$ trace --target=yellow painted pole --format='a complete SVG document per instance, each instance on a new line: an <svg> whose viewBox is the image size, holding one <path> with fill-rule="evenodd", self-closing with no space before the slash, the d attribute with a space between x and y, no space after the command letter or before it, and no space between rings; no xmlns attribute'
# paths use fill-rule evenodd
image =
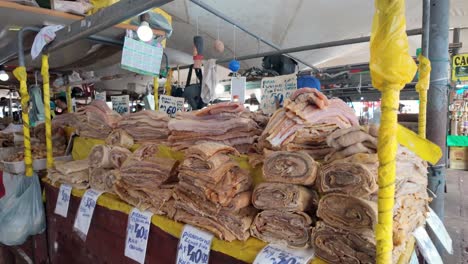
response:
<svg viewBox="0 0 468 264"><path fill-rule="evenodd" d="M159 86L158 82L158 78L156 75L153 79L154 93L154 103L155 109L153 110L158 111L159 109L159 101L158 86Z"/></svg>
<svg viewBox="0 0 468 264"><path fill-rule="evenodd" d="M171 68L168 72L166 79L165 86L164 84L165 90L165 95L166 95L170 96L172 93L172 80L173 72Z"/></svg>
<svg viewBox="0 0 468 264"><path fill-rule="evenodd" d="M66 92L67 103L67 107L68 113L72 113L73 111L73 106L71 94L71 90L72 90L70 86L68 86Z"/></svg>
<svg viewBox="0 0 468 264"><path fill-rule="evenodd" d="M53 168L54 164L53 155L52 130L51 119L50 98L49 69L48 59L48 55L42 55L42 62L41 73L43 81L43 99L44 103L45 123L46 148L47 160L47 168Z"/></svg>
<svg viewBox="0 0 468 264"><path fill-rule="evenodd" d="M381 121L378 139L378 156L379 160L378 179L379 190L378 195L378 222L375 228L376 242L376 264L392 264L393 238L393 214L395 187L396 154L398 145L397 138L397 115L400 90L413 78L417 68L415 63L408 53L408 41L406 33L405 4L405 0L375 0L375 12L373 21L370 45L370 68L373 86L382 91L381 110Z"/></svg>
<svg viewBox="0 0 468 264"><path fill-rule="evenodd" d="M427 95L429 87L430 80L431 64L429 59L420 54L418 60L419 58L419 79L416 85L416 90L419 94L419 101L420 101L419 105L418 126L418 133L420 137L426 138L426 124L427 102Z"/></svg>
<svg viewBox="0 0 468 264"><path fill-rule="evenodd" d="M27 77L26 68L22 66L16 68L13 72L15 76L20 82L20 89L22 112L23 127L24 145L24 154L25 172L26 176L33 176L32 158L30 137L30 133L29 112L28 114L29 108L29 101L30 99L27 88Z"/></svg>

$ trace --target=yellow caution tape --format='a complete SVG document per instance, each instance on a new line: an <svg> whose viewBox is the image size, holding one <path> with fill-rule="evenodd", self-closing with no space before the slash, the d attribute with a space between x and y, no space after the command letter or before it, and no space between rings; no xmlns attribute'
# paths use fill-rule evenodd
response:
<svg viewBox="0 0 468 264"><path fill-rule="evenodd" d="M49 74L49 70L48 55L42 55L42 62L41 73L43 80L43 99L44 103L45 123L46 148L47 154L47 168L53 168L54 164L53 156L52 133L51 117L50 100L50 93Z"/></svg>
<svg viewBox="0 0 468 264"><path fill-rule="evenodd" d="M422 159L432 164L436 164L442 156L442 151L440 147L434 143L418 135L412 131L400 125L398 125L397 137L398 143L406 147L417 155Z"/></svg>
<svg viewBox="0 0 468 264"><path fill-rule="evenodd" d="M27 77L26 68L22 66L16 68L13 72L14 76L19 80L20 84L20 89L22 112L23 127L24 145L24 157L25 167L26 171L25 172L26 176L33 176L32 158L30 136L29 109L29 101L30 99L27 88Z"/></svg>
<svg viewBox="0 0 468 264"><path fill-rule="evenodd" d="M426 138L426 123L427 101L427 92L429 88L430 79L431 65L430 60L421 54L420 54L418 58L419 62L419 79L416 85L416 90L419 94L419 101L420 101L419 105L418 128L418 133L421 137Z"/></svg>
<svg viewBox="0 0 468 264"><path fill-rule="evenodd" d="M392 237L395 184L395 174L397 143L397 114L399 103L399 92L413 78L417 68L415 63L408 53L408 41L406 33L405 4L405 0L376 0L370 44L370 68L373 86L382 92L381 106L382 110L378 142L378 153L379 161L378 182L379 186L378 197L378 222L375 228L376 242L376 264L387 264L392 263L393 237Z"/></svg>
<svg viewBox="0 0 468 264"><path fill-rule="evenodd" d="M154 94L154 106L155 106L154 110L157 111L159 110L159 101L158 86L159 86L158 82L158 78L157 76L153 78Z"/></svg>
<svg viewBox="0 0 468 264"><path fill-rule="evenodd" d="M72 113L73 111L73 106L71 92L72 90L70 86L68 86L66 91L67 107L68 113Z"/></svg>

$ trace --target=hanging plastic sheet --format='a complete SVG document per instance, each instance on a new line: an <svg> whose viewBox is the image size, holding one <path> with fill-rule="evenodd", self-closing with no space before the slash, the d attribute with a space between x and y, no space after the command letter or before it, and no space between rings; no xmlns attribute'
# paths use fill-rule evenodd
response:
<svg viewBox="0 0 468 264"><path fill-rule="evenodd" d="M397 115L400 90L413 79L417 68L415 63L408 52L408 41L406 33L405 6L405 0L388 1L384 0L376 0L370 44L370 68L373 86L382 91L382 106L381 123L379 131L378 146L379 167L378 176L379 189L378 194L378 222L375 228L377 246L376 251L376 263L392 263L393 240L392 235L395 186L395 173L397 144Z"/></svg>

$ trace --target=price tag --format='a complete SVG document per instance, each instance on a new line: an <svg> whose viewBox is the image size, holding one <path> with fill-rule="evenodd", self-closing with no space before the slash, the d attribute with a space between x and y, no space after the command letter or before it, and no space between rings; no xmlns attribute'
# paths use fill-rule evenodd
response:
<svg viewBox="0 0 468 264"><path fill-rule="evenodd" d="M284 246L269 244L262 249L255 259L254 264L307 264L314 257L314 253L313 249L290 249Z"/></svg>
<svg viewBox="0 0 468 264"><path fill-rule="evenodd" d="M129 102L130 104L129 95L123 95L121 96L111 96L112 108L115 111L120 114L126 114L130 113Z"/></svg>
<svg viewBox="0 0 468 264"><path fill-rule="evenodd" d="M430 208L429 217L427 218L427 222L428 224L436 235L441 243L445 248L449 254L453 254L453 251L452 240L442 221L441 220L434 211Z"/></svg>
<svg viewBox="0 0 468 264"><path fill-rule="evenodd" d="M416 239L418 247L428 264L443 264L442 258L441 257L437 250L423 226L420 226L415 230L413 234Z"/></svg>
<svg viewBox="0 0 468 264"><path fill-rule="evenodd" d="M92 189L88 189L83 196L81 200L77 215L74 224L74 228L82 233L86 236L88 232L91 221L96 204L98 198L103 192Z"/></svg>
<svg viewBox="0 0 468 264"><path fill-rule="evenodd" d="M151 221L152 213L147 211L142 212L136 208L134 208L129 215L127 229L126 241L125 246L125 256L126 256L140 263L144 263L145 258L150 226L151 226Z"/></svg>
<svg viewBox="0 0 468 264"><path fill-rule="evenodd" d="M211 244L213 237L213 235L207 232L198 229L194 227L189 225L185 225L179 243L178 248L177 259L176 264L207 264L209 259Z"/></svg>
<svg viewBox="0 0 468 264"><path fill-rule="evenodd" d="M67 216L72 187L68 185L64 184L61 184L58 195L55 209L54 213L62 216L66 218Z"/></svg>
<svg viewBox="0 0 468 264"><path fill-rule="evenodd" d="M174 117L177 111L182 111L184 106L184 98L175 97L171 96L164 95L160 95L159 98L159 111L166 112L169 116Z"/></svg>

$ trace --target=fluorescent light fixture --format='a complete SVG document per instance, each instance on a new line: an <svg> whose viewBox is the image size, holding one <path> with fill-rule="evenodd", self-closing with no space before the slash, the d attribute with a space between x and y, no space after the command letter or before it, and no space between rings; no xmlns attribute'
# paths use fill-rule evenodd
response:
<svg viewBox="0 0 468 264"><path fill-rule="evenodd" d="M143 21L140 25L137 30L137 34L140 40L146 42L150 41L153 37L153 32L148 23L149 22Z"/></svg>
<svg viewBox="0 0 468 264"><path fill-rule="evenodd" d="M7 71L1 70L0 71L0 81L8 81L9 77L9 75L5 72Z"/></svg>

